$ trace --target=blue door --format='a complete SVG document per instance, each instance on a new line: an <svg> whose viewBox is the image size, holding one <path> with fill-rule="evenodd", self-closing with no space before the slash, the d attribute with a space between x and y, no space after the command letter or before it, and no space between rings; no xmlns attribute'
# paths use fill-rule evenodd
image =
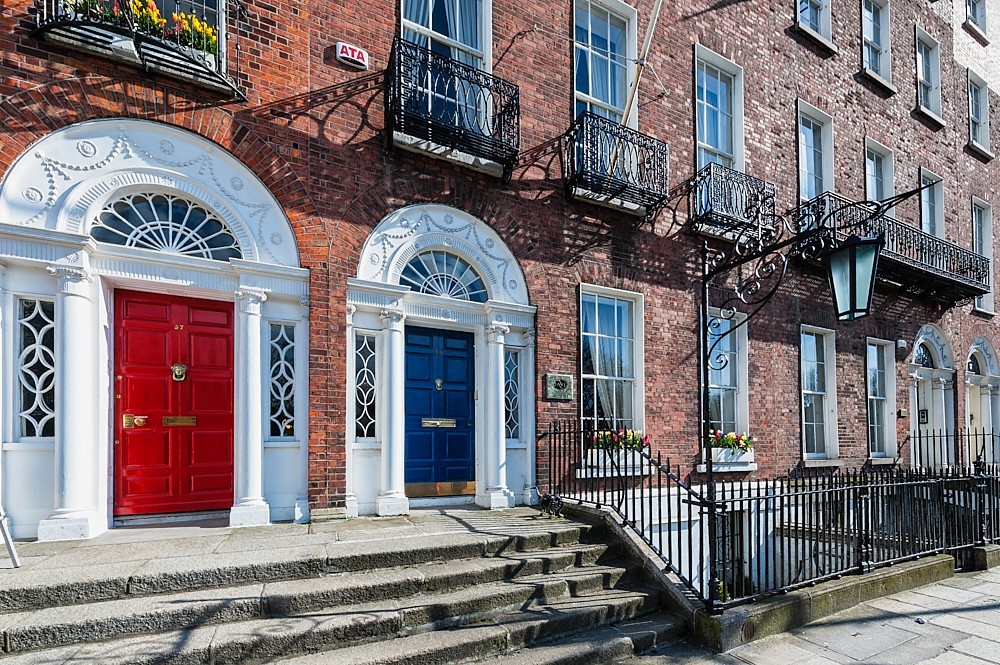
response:
<svg viewBox="0 0 1000 665"><path fill-rule="evenodd" d="M407 326L406 330L405 411L406 434L405 451L405 477L407 497L475 494L474 441L474 339L471 333L438 330Z"/></svg>

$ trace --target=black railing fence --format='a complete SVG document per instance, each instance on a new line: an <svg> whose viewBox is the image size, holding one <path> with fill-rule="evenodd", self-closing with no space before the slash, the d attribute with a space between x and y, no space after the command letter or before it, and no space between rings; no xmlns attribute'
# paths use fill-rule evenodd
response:
<svg viewBox="0 0 1000 665"><path fill-rule="evenodd" d="M989 464L1000 463L1000 435L984 428L974 428L954 430L928 428L912 432L904 439L900 447L901 454L905 453L909 446L909 457L912 461L912 467L935 470L973 465L978 462Z"/></svg>
<svg viewBox="0 0 1000 665"><path fill-rule="evenodd" d="M580 114L568 132L565 161L567 186L571 194L577 188L596 196L617 199L647 209L654 208L665 200L669 192L669 149L667 144L601 116L587 111Z"/></svg>
<svg viewBox="0 0 1000 665"><path fill-rule="evenodd" d="M509 177L519 151L519 91L517 86L491 75L475 66L444 55L400 38L395 38L387 72L388 98L386 108L386 121L390 136L394 132L498 163L503 166L505 177Z"/></svg>
<svg viewBox="0 0 1000 665"><path fill-rule="evenodd" d="M569 505L576 503L607 507L620 517L623 525L639 535L686 587L713 612L761 597L931 554L952 553L959 568L969 565L973 546L1000 541L1000 467L985 462L985 457L972 466L931 469L905 469L876 466L854 471L817 474L800 472L774 479L718 481L709 487L684 478L682 470L647 449L611 450L598 446L592 432L581 431L578 426L553 423L540 440L542 478L549 479L543 492ZM992 445L992 437L983 432L964 439L966 443ZM714 512L715 533L709 532L709 515Z"/></svg>
<svg viewBox="0 0 1000 665"><path fill-rule="evenodd" d="M731 168L711 162L696 173L690 195L690 208L697 228L716 234L738 234L748 230L761 232L775 223L775 185Z"/></svg>

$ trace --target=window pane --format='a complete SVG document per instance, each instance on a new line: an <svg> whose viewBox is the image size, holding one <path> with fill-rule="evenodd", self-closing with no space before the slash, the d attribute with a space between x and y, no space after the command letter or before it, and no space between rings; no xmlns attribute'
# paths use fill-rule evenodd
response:
<svg viewBox="0 0 1000 665"><path fill-rule="evenodd" d="M26 299L18 301L17 340L18 362L17 373L18 391L17 389L19 434L20 438L53 437L55 433L55 400L54 303L49 301Z"/></svg>

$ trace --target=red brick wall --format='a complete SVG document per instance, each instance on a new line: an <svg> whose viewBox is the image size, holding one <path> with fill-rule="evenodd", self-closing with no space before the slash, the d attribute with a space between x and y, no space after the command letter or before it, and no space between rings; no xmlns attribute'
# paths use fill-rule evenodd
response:
<svg viewBox="0 0 1000 665"><path fill-rule="evenodd" d="M578 374L578 323L577 301L580 282L638 291L645 295L646 427L659 448L690 469L697 460L696 264L701 240L689 236L665 210L654 223L632 228L632 219L596 206L565 200L557 140L572 120L572 2L495 0L492 11L494 74L520 85L522 163L509 184L445 163L385 149L382 73L399 21L399 2L367 3L250 0L246 20L229 19L228 57L234 78L250 99L246 104L163 78L142 77L136 69L30 39L31 9L25 0L14 0L0 12L0 173L38 138L63 125L93 117L126 116L159 120L198 132L236 154L272 189L294 223L303 265L311 270L310 501L315 508L344 506L345 291L365 238L379 219L400 206L427 200L452 205L483 219L503 237L522 264L537 317L537 390L545 372ZM700 2L665 3L639 100L639 129L670 144L671 182L677 185L694 174L693 45L696 41L738 62L745 70L746 172L777 184L779 211L797 204L796 98L804 99L834 117L836 190L852 199L864 196L863 140L866 134L895 150L896 192L916 186L921 165L945 178L946 238L970 248L969 195L990 199L998 168L967 153L966 71L953 61L951 28L936 17L924 0L900 0L892 5L893 79L899 93L888 96L860 78L860 8L856 0L835 0L833 38L840 51L830 54L793 30L795 2ZM792 267L792 278L767 310L750 323L750 426L761 439L755 454L763 472L776 473L801 462L798 325L811 324L836 329L841 455L853 466L866 458L865 336L908 340L908 349L896 353L897 407L910 409L907 364L916 330L926 322L945 328L961 366L976 334L997 340L997 326L964 304L949 310L880 285L872 317L852 325L834 324L826 284L817 271ZM941 43L944 128L933 127L915 114L913 25L916 20ZM334 61L333 44L342 39L369 49L372 71L361 74ZM538 425L577 416L578 404L538 400ZM957 424L965 423L962 367L956 372ZM653 1L638 2L640 45ZM916 200L900 205L898 219L919 220ZM911 423L897 421L901 443Z"/></svg>

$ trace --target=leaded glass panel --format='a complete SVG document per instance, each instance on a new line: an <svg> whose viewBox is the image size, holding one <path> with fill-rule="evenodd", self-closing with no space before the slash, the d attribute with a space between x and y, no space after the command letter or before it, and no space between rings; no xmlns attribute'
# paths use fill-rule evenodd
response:
<svg viewBox="0 0 1000 665"><path fill-rule="evenodd" d="M54 437L55 415L55 365L54 338L55 318L53 301L23 299L18 301L18 315L17 328L18 350L17 374L18 384L18 412L19 434L21 438Z"/></svg>
<svg viewBox="0 0 1000 665"><path fill-rule="evenodd" d="M482 303L486 302L488 295L485 284L477 272L468 262L449 252L438 250L432 250L419 254L411 259L401 273L400 284L411 288L418 292Z"/></svg>
<svg viewBox="0 0 1000 665"><path fill-rule="evenodd" d="M504 367L505 430L507 439L520 439L519 382L519 351L505 350Z"/></svg>
<svg viewBox="0 0 1000 665"><path fill-rule="evenodd" d="M295 437L294 421L295 401L295 346L293 325L270 324L270 408L269 412L270 436L274 438Z"/></svg>
<svg viewBox="0 0 1000 665"><path fill-rule="evenodd" d="M357 334L355 338L355 438L374 438L376 425L375 400L376 400L375 335Z"/></svg>

